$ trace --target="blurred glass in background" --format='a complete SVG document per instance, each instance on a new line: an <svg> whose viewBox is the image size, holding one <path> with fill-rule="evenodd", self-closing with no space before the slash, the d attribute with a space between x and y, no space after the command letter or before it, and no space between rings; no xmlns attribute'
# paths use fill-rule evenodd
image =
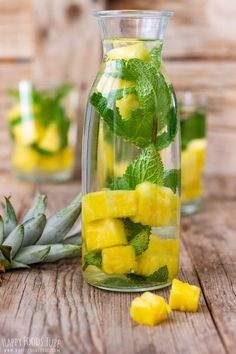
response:
<svg viewBox="0 0 236 354"><path fill-rule="evenodd" d="M206 133L207 105L207 96L196 94L189 92L185 92L179 95L179 108L181 131L181 147L182 151L181 158L181 190L182 212L185 214L190 214L199 210L202 206L203 188L203 176L205 164L206 150L207 146Z"/></svg>
<svg viewBox="0 0 236 354"><path fill-rule="evenodd" d="M78 103L78 96L76 91L66 84L61 85L56 87L51 85L46 88L39 88L28 81L20 81L17 90L12 90L8 92L12 97L12 107L7 115L9 130L12 142L12 155L11 160L13 173L19 178L40 182L49 181L64 181L69 179L73 176L75 155L76 135L76 122Z"/></svg>

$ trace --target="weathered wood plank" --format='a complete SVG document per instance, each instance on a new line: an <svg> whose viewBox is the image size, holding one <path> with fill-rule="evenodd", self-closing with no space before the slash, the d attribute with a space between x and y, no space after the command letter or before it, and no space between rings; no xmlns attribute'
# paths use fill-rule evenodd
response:
<svg viewBox="0 0 236 354"><path fill-rule="evenodd" d="M233 238L235 225L230 216L235 218L232 213L234 201L215 200L207 202L205 212L184 220L184 243L181 254L181 278L197 285L199 280L205 294L201 298L200 311L196 314L173 313L171 321L162 324L155 328L149 328L133 324L129 317L128 311L130 303L135 294L116 294L103 291L93 288L83 283L78 259L60 262L56 264L34 267L30 270L7 273L4 286L0 290L0 333L2 338L28 337L41 339L45 347L48 339L57 341L58 348L64 353L92 353L127 354L144 352L153 353L210 353L221 353L232 352L232 345L236 346L232 331L234 322L235 300L229 280L234 284L231 264L235 265L235 243ZM76 182L71 185L41 186L41 191L47 193L49 197L49 207L50 213L64 206L78 193L79 187ZM227 188L236 185L219 178L215 183L215 187L224 183ZM223 209L225 209L225 217L214 224L212 222ZM168 299L169 290L167 289L157 292ZM226 294L220 291L225 283ZM222 193L216 188L216 198ZM226 284L226 275L230 278ZM227 248L234 245L229 252ZM224 265L225 273L221 270ZM4 188L1 182L0 189ZM223 306L225 298L227 303Z"/></svg>
<svg viewBox="0 0 236 354"><path fill-rule="evenodd" d="M235 291L236 285L235 279L236 265L236 243L235 239L236 221L235 201L230 201L222 203L208 200L205 204L204 212L195 215L190 218L185 218L183 224L184 229L183 236L184 243L193 262L194 267L198 275L203 291L205 297L217 327L227 351L231 353L235 351L236 299L236 295Z"/></svg>
<svg viewBox="0 0 236 354"><path fill-rule="evenodd" d="M11 60L16 59L32 60L34 53L33 21L32 12L31 0L6 0L8 1L2 0L0 2L0 44L1 42L0 51L0 60L7 59Z"/></svg>
<svg viewBox="0 0 236 354"><path fill-rule="evenodd" d="M126 9L173 10L176 14L170 21L166 37L166 56L169 58L218 58L236 58L236 41L233 35L235 29L234 16L236 6L235 2L229 2L223 3L219 0L195 0L191 1L185 0L180 1L170 0L139 0L109 0L107 6L111 9Z"/></svg>

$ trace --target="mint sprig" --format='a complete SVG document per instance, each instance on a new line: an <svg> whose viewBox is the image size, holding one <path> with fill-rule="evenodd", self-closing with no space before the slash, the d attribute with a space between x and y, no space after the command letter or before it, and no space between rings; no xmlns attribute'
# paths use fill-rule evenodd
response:
<svg viewBox="0 0 236 354"><path fill-rule="evenodd" d="M164 177L163 182L164 186L172 189L175 194L180 182L180 170L178 169L171 169L169 170L165 170L164 173Z"/></svg>
<svg viewBox="0 0 236 354"><path fill-rule="evenodd" d="M144 229L141 231L132 238L129 243L131 245L134 247L136 255L139 255L143 253L148 247L149 242L150 230L146 229Z"/></svg>
<svg viewBox="0 0 236 354"><path fill-rule="evenodd" d="M162 161L159 153L156 149L154 145L150 145L142 150L138 156L127 168L123 176L113 180L109 188L116 190L117 189L129 189L133 190L139 184L143 182L150 182L156 184L162 185L163 183L164 169Z"/></svg>
<svg viewBox="0 0 236 354"><path fill-rule="evenodd" d="M138 234L143 231L146 231L147 233L151 233L151 227L149 226L145 226L139 223L135 223L128 218L124 218L126 219L123 219L125 230L128 241L129 241L133 238Z"/></svg>
<svg viewBox="0 0 236 354"><path fill-rule="evenodd" d="M101 268L102 262L102 257L100 252L92 253L93 252L89 252L85 254L84 259L83 270L85 270L89 265L93 265L99 268Z"/></svg>

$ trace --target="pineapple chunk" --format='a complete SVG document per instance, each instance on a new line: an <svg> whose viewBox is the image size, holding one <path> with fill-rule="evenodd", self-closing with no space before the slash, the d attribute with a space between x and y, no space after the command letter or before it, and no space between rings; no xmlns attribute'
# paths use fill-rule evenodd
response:
<svg viewBox="0 0 236 354"><path fill-rule="evenodd" d="M178 199L170 188L160 186L153 184L149 182L140 183L136 188L138 199L138 211L136 215L132 219L134 222L141 223L145 225L154 226L166 226L174 223L176 219L177 215L177 209L179 204Z"/></svg>
<svg viewBox="0 0 236 354"><path fill-rule="evenodd" d="M149 54L148 50L143 42L138 42L140 43L133 44L131 45L118 47L111 50L107 53L107 59L110 60L117 60L121 59L128 60L134 58L144 60L148 59Z"/></svg>
<svg viewBox="0 0 236 354"><path fill-rule="evenodd" d="M69 147L64 148L61 152L61 170L69 170L73 168L74 164L74 152L73 148L68 146Z"/></svg>
<svg viewBox="0 0 236 354"><path fill-rule="evenodd" d="M22 121L22 122L14 126L13 131L14 138L17 144L22 145L28 146L37 143L41 135L41 130L39 124L37 124L35 120L31 119L31 120Z"/></svg>
<svg viewBox="0 0 236 354"><path fill-rule="evenodd" d="M172 283L172 285L169 302L171 309L176 310L187 312L196 312L198 308L199 301L200 295L200 289L199 287L182 282L176 279L174 279Z"/></svg>
<svg viewBox="0 0 236 354"><path fill-rule="evenodd" d="M68 147L66 148L60 152L51 156L46 156L42 155L40 156L39 165L41 170L44 171L49 172L53 172L69 170L73 167L73 149Z"/></svg>
<svg viewBox="0 0 236 354"><path fill-rule="evenodd" d="M20 172L27 173L32 173L36 171L39 165L39 156L37 152L32 149L31 148L19 145L16 145L13 151L12 158L12 164L14 168L15 169Z"/></svg>
<svg viewBox="0 0 236 354"><path fill-rule="evenodd" d="M131 117L132 110L133 110L139 107L139 103L135 94L129 94L116 101L116 107L118 108L121 115L122 119L127 120Z"/></svg>
<svg viewBox="0 0 236 354"><path fill-rule="evenodd" d="M137 257L137 274L144 276L149 276L160 268L166 265L168 269L169 275L169 279L172 279L177 276L178 272L179 264L179 260L178 256L179 252L179 244L178 240L167 239L167 240L161 239L153 235L150 235L150 239L149 244L147 250L143 252L140 256Z"/></svg>
<svg viewBox="0 0 236 354"><path fill-rule="evenodd" d="M59 151L61 144L58 128L56 123L53 123L49 125L49 126L46 130L44 135L38 145L41 149L48 151L52 153L55 153Z"/></svg>
<svg viewBox="0 0 236 354"><path fill-rule="evenodd" d="M127 244L127 241L123 222L121 220L111 219L105 219L103 220L95 221L84 225L84 230L86 242L87 247L88 251L93 251L100 250L104 248L114 246Z"/></svg>
<svg viewBox="0 0 236 354"><path fill-rule="evenodd" d="M204 166L205 162L206 146L206 139L195 139L189 143L187 148L182 152L182 165L181 163L182 171L181 179L182 189L182 201L190 200L201 196L202 192L202 183L201 179Z"/></svg>
<svg viewBox="0 0 236 354"><path fill-rule="evenodd" d="M131 246L120 246L108 248L102 250L102 267L104 272L108 274L119 274L130 273L135 272L137 266L135 256L135 252L134 248L130 245Z"/></svg>
<svg viewBox="0 0 236 354"><path fill-rule="evenodd" d="M117 218L128 217L136 214L137 208L136 191L113 191L105 190L107 191L102 191L88 194L83 197L82 209L83 219L85 223L101 219L112 218Z"/></svg>
<svg viewBox="0 0 236 354"><path fill-rule="evenodd" d="M141 296L134 299L131 304L130 313L131 318L136 322L140 324L146 324L144 325L154 326L168 318L168 312L170 312L170 308L168 304L166 304L165 299L162 297L154 294L150 292L144 292Z"/></svg>
<svg viewBox="0 0 236 354"><path fill-rule="evenodd" d="M114 90L123 89L133 87L135 86L135 82L131 81L128 81L110 76L103 74L100 78L97 84L96 89L99 92L105 95L109 93Z"/></svg>

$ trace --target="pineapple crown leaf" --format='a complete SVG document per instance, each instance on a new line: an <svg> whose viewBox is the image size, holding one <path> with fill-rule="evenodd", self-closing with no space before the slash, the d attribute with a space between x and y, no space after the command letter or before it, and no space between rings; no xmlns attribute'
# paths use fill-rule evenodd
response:
<svg viewBox="0 0 236 354"><path fill-rule="evenodd" d="M23 268L28 268L31 264L43 262L53 262L66 257L73 257L81 254L81 231L69 236L67 234L78 218L81 212L81 202L82 198L81 194L76 197L69 206L54 214L47 219L44 213L47 205L47 196L37 193L31 207L25 215L21 224L17 225L16 214L9 198L5 198L4 211L4 218L0 217L0 261L6 269Z"/></svg>
<svg viewBox="0 0 236 354"><path fill-rule="evenodd" d="M15 211L10 201L10 197L4 197L5 199L5 204L3 204L4 216L4 238L5 238L13 231L17 224L17 220Z"/></svg>

